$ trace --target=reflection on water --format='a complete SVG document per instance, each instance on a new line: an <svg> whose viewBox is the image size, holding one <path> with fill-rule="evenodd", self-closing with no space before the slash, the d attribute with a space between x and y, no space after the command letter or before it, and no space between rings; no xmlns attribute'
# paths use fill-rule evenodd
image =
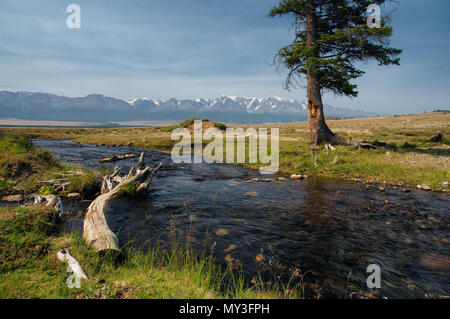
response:
<svg viewBox="0 0 450 319"><path fill-rule="evenodd" d="M314 271L305 277L305 281L320 289L323 297L344 297L352 291L366 291L367 265L375 263L381 266L381 288L375 296L393 298L450 296L450 252L448 243L449 207L450 199L448 195L419 191L404 193L400 190L389 188L384 192L367 185L313 177L305 181L281 181L244 183L252 178L259 177L258 173L240 167L218 164L173 164L168 155L158 151L121 147L95 146L55 140L36 140L35 144L53 151L58 158L67 163L97 168L99 157L144 151L153 166L163 160L165 164L154 181L151 193L141 200L129 199L115 200L109 207L107 219L113 231L118 233L122 245L133 239L138 244L157 238L163 246L168 246L173 236L188 238L190 245L199 251L213 247L214 254L224 266L230 263L242 269L250 279L260 272L265 280L271 280L277 274L287 279L295 269ZM65 202L66 209L73 214L71 227L82 229L82 212L90 202ZM135 158L119 162L124 172L137 163ZM118 163L101 164L111 167Z"/></svg>

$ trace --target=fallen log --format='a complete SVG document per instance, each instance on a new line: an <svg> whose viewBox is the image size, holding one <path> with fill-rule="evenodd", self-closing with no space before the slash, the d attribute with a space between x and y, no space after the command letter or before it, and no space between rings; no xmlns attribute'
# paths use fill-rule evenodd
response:
<svg viewBox="0 0 450 319"><path fill-rule="evenodd" d="M118 156L114 155L110 157L103 157L98 161L101 163L109 162L113 162L122 160L130 158L136 157L136 154L132 153L126 153L126 154Z"/></svg>
<svg viewBox="0 0 450 319"><path fill-rule="evenodd" d="M161 166L162 162L155 168L145 167L144 162L144 152L140 157L139 162L136 169L132 168L127 175L123 177L119 177L120 167L116 167L113 173L105 177L103 181L102 190L103 194L97 197L88 208L84 219L83 236L87 243L92 245L96 251L103 254L108 251L115 253L121 254L117 238L108 226L105 215L107 210L109 201L119 196L123 187L132 183L136 184L137 192L144 192L149 190L150 184L154 176Z"/></svg>
<svg viewBox="0 0 450 319"><path fill-rule="evenodd" d="M439 131L436 135L427 141L429 143L438 143L442 142L443 138L443 134L440 132Z"/></svg>

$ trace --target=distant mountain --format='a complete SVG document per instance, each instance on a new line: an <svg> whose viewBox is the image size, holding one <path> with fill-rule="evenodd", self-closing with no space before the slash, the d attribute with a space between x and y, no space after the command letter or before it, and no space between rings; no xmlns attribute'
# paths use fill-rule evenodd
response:
<svg viewBox="0 0 450 319"><path fill-rule="evenodd" d="M42 120L111 122L130 121L181 120L192 117L204 117L211 120L228 122L245 123L280 122L303 121L307 119L307 112L305 103L273 96L265 98L253 98L221 95L221 97L214 99L181 99L158 100L147 98L134 98L126 101L97 94L92 94L85 97L72 98L43 93L0 91L0 118L13 118ZM333 107L325 104L324 111L326 116L340 118L376 116L378 114L355 110Z"/></svg>

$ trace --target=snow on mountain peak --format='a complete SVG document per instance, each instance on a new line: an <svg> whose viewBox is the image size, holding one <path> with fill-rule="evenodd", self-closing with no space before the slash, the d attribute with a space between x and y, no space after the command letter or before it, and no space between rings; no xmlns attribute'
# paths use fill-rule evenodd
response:
<svg viewBox="0 0 450 319"><path fill-rule="evenodd" d="M70 110L73 117L79 115L78 109L102 108L100 110L111 110L111 117L115 111L129 111L130 118L152 113L156 118L158 112L166 113L170 112L184 117L188 113L193 116L203 113L216 117L222 117L229 121L239 121L253 114L260 116L265 115L269 116L282 117L289 119L294 118L298 119L307 115L307 103L294 100L290 100L281 97L271 96L263 98L221 95L223 96L213 99L177 99L159 100L147 98L130 98L122 100L97 94L92 94L85 97L72 98L43 93L21 92L12 92L2 91L0 95L0 107L4 108L4 114L11 117L24 115L16 110L29 109L29 114L35 114L36 107L51 114L60 109L65 111ZM344 108L340 108L324 105L325 112L328 116L341 117L362 117L373 116L378 114ZM65 113L60 117L67 118L67 114ZM101 116L105 117L105 112L101 112Z"/></svg>
<svg viewBox="0 0 450 319"><path fill-rule="evenodd" d="M270 96L266 99L271 99L281 102L285 102L289 100L286 99L281 97L275 96L271 95L273 96Z"/></svg>
<svg viewBox="0 0 450 319"><path fill-rule="evenodd" d="M131 105L133 106L134 105L137 100L138 102L138 98L133 98L131 99L127 99L126 102Z"/></svg>
<svg viewBox="0 0 450 319"><path fill-rule="evenodd" d="M210 100L201 98L180 100L178 99L172 98L166 101L146 98L135 98L127 100L127 103L131 105L138 106L139 101L151 101L155 105L162 108L170 105L170 108L191 109L197 109L198 111L209 110L254 113L302 113L307 109L298 102L294 100L289 100L285 98L272 95L265 98L238 96L222 94L219 98Z"/></svg>

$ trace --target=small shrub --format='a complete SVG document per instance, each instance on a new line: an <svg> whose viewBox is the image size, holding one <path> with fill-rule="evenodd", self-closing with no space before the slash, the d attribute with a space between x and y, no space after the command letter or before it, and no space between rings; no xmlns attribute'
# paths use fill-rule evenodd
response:
<svg viewBox="0 0 450 319"><path fill-rule="evenodd" d="M0 190L4 190L9 188L9 184L3 179L0 179Z"/></svg>
<svg viewBox="0 0 450 319"><path fill-rule="evenodd" d="M227 128L227 126L223 123L216 123L215 121L214 125L215 127L220 129L221 130L225 131Z"/></svg>
<svg viewBox="0 0 450 319"><path fill-rule="evenodd" d="M43 186L40 190L40 192L39 190L40 195L45 195L54 194L56 192L53 186L51 185L45 185L47 186Z"/></svg>
<svg viewBox="0 0 450 319"><path fill-rule="evenodd" d="M189 119L182 121L179 125L179 127L183 128L187 128L188 127L192 124L193 124L195 120L208 121L209 121L208 119L204 118L191 118L193 119Z"/></svg>
<svg viewBox="0 0 450 319"><path fill-rule="evenodd" d="M177 125L172 125L170 126L166 126L158 127L157 129L161 132L171 132L175 129L180 127Z"/></svg>
<svg viewBox="0 0 450 319"><path fill-rule="evenodd" d="M135 182L131 182L133 183L130 183L121 187L120 190L120 195L136 196L137 186Z"/></svg>

